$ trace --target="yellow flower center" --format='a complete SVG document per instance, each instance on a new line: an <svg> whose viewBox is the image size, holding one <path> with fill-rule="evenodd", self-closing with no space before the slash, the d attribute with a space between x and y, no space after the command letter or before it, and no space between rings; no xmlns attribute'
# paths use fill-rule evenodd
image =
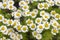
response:
<svg viewBox="0 0 60 40"><path fill-rule="evenodd" d="M19 26L16 28L19 30L21 30L21 27Z"/></svg>
<svg viewBox="0 0 60 40"><path fill-rule="evenodd" d="M40 25L39 28L42 29L44 27Z"/></svg>
<svg viewBox="0 0 60 40"><path fill-rule="evenodd" d="M4 7L8 6L6 5L8 4L3 4Z"/></svg>
<svg viewBox="0 0 60 40"><path fill-rule="evenodd" d="M20 16L20 13L16 13L16 16Z"/></svg>
<svg viewBox="0 0 60 40"><path fill-rule="evenodd" d="M40 4L39 7L42 8L43 6L44 5Z"/></svg>
<svg viewBox="0 0 60 40"><path fill-rule="evenodd" d="M0 16L0 20L2 20L2 16Z"/></svg>
<svg viewBox="0 0 60 40"><path fill-rule="evenodd" d="M35 28L35 27L34 23L31 27L31 28Z"/></svg>
<svg viewBox="0 0 60 40"><path fill-rule="evenodd" d="M1 30L5 30L4 26L3 28L2 26Z"/></svg>
<svg viewBox="0 0 60 40"><path fill-rule="evenodd" d="M54 29L53 32L56 33L57 31L58 30Z"/></svg>

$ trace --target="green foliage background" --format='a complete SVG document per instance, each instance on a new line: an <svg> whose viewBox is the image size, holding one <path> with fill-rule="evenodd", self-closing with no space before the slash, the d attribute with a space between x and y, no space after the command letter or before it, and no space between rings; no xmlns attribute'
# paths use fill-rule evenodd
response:
<svg viewBox="0 0 60 40"><path fill-rule="evenodd" d="M41 40L60 40L60 30L58 34L54 36L54 35L51 34L51 29L47 30L44 30L42 34L42 36L43 36ZM13 12L11 10L3 9L1 10L0 8L0 14L2 14L5 18L10 19L12 18L11 14L9 13ZM32 33L31 35L32 31L30 29L29 32L25 33L22 33L23 37L23 40L36 40L32 35ZM49 9L48 10L44 10L50 13L51 10L55 10L56 12L60 14L60 8L56 7L58 6L52 6L54 7L49 7ZM30 9L31 11L36 8L37 8L37 6L38 2L34 2L30 4L29 3ZM6 36L4 37L8 38L10 36L6 35L3 35L0 31L0 37ZM15 4L18 4L20 0L14 0L15 2ZM39 14L41 10L38 10L38 16L39 18ZM22 21L21 24L25 24L25 21ZM0 26L4 24L0 22ZM57 21L60 23L60 20ZM26 17L29 18L31 17ZM1 1L3 0L0 0ZM43 2L43 1L42 0L42 2ZM17 6L17 8L18 8L18 7ZM25 19L25 18L24 17L24 19ZM23 19L22 18L22 20L23 20ZM15 6L16 6L16 5L15 5Z"/></svg>

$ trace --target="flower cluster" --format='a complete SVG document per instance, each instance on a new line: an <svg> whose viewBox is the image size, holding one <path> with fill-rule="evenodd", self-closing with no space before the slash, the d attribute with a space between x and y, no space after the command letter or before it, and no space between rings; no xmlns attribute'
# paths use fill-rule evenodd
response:
<svg viewBox="0 0 60 40"><path fill-rule="evenodd" d="M32 33L31 31L32 36L36 38L38 40L42 39L43 38L42 34L44 31L45 30L50 30L50 31L52 35L56 35L59 31L60 29L60 25L58 21L59 19L60 21L60 14L54 10L49 11L51 12L45 11L49 9L49 7L51 7L55 6L55 5L59 7L60 5L60 1L58 0L53 0L55 1L51 0L44 0L46 1L38 0L21 0L19 3L19 8L15 7L14 5L14 1L12 0L2 0L4 1L0 2L0 8L1 10L4 9L12 10L11 15L13 18L10 19L9 17L9 19L5 18L1 13L0 16L0 22L4 24L0 26L0 32L2 32L2 34L10 36L8 37L10 38L6 38L4 35L1 39L0 37L0 40L20 40L24 38L22 34L25 33L29 32L31 29ZM32 10L30 10L30 5L35 2L36 2L37 2L37 6L35 7L38 7Z"/></svg>

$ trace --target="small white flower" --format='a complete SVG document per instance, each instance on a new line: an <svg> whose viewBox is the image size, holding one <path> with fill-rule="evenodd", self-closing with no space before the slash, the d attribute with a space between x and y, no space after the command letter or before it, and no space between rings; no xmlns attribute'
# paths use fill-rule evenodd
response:
<svg viewBox="0 0 60 40"><path fill-rule="evenodd" d="M51 1L49 2L50 6L54 6L54 1Z"/></svg>
<svg viewBox="0 0 60 40"><path fill-rule="evenodd" d="M8 5L13 5L14 3L14 1L12 0L10 1L8 1Z"/></svg>
<svg viewBox="0 0 60 40"><path fill-rule="evenodd" d="M33 9L33 12L36 12L38 15L38 9Z"/></svg>
<svg viewBox="0 0 60 40"><path fill-rule="evenodd" d="M44 7L43 3L39 3L38 5L38 9L40 9L40 10L44 8L43 5Z"/></svg>
<svg viewBox="0 0 60 40"><path fill-rule="evenodd" d="M33 30L37 29L36 28L36 23L35 25L34 23L30 25L30 29Z"/></svg>
<svg viewBox="0 0 60 40"><path fill-rule="evenodd" d="M58 29L53 28L51 31L52 34L55 35L56 35L57 32L58 34Z"/></svg>
<svg viewBox="0 0 60 40"><path fill-rule="evenodd" d="M26 22L28 26L33 23L33 20L29 19L27 19Z"/></svg>
<svg viewBox="0 0 60 40"><path fill-rule="evenodd" d="M28 28L25 24L24 26L22 26L21 30L23 31L21 32L25 32L23 33L28 32Z"/></svg>
<svg viewBox="0 0 60 40"><path fill-rule="evenodd" d="M38 33L35 31L33 31L32 34L35 38L36 37Z"/></svg>
<svg viewBox="0 0 60 40"><path fill-rule="evenodd" d="M21 8L25 11L27 11L29 8L29 6L27 5L25 5Z"/></svg>
<svg viewBox="0 0 60 40"><path fill-rule="evenodd" d="M36 18L35 22L36 24L40 24L42 22L42 18Z"/></svg>
<svg viewBox="0 0 60 40"><path fill-rule="evenodd" d="M7 29L7 27L3 25L0 27L1 32L5 32Z"/></svg>
<svg viewBox="0 0 60 40"><path fill-rule="evenodd" d="M42 39L42 35L41 34L37 34L36 37L37 40L38 40Z"/></svg>
<svg viewBox="0 0 60 40"><path fill-rule="evenodd" d="M34 18L38 15L34 12L31 12L31 17Z"/></svg>
<svg viewBox="0 0 60 40"><path fill-rule="evenodd" d="M1 23L4 19L4 16L0 15L0 21Z"/></svg>
<svg viewBox="0 0 60 40"><path fill-rule="evenodd" d="M7 19L4 19L3 22L5 24L7 24Z"/></svg>

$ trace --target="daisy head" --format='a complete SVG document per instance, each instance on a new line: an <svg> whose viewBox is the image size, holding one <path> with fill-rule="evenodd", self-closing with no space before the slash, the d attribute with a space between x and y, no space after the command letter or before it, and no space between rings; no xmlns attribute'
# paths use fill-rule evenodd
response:
<svg viewBox="0 0 60 40"><path fill-rule="evenodd" d="M40 16L44 16L46 12L44 10L40 12Z"/></svg>
<svg viewBox="0 0 60 40"><path fill-rule="evenodd" d="M17 31L20 32L21 32L21 29L22 25L17 25L16 28Z"/></svg>
<svg viewBox="0 0 60 40"><path fill-rule="evenodd" d="M43 24L39 24L37 27L37 29L42 30L44 29L44 25Z"/></svg>
<svg viewBox="0 0 60 40"><path fill-rule="evenodd" d="M21 17L21 13L19 12L15 12L14 17L15 18L20 18Z"/></svg>
<svg viewBox="0 0 60 40"><path fill-rule="evenodd" d="M0 15L0 22L4 20L4 16Z"/></svg>
<svg viewBox="0 0 60 40"><path fill-rule="evenodd" d="M54 36L55 35L58 33L58 29L54 28L51 30L51 32Z"/></svg>
<svg viewBox="0 0 60 40"><path fill-rule="evenodd" d="M54 6L54 1L51 1L49 2L50 6Z"/></svg>
<svg viewBox="0 0 60 40"><path fill-rule="evenodd" d="M40 40L41 38L42 40L42 35L41 34L37 34L36 39Z"/></svg>
<svg viewBox="0 0 60 40"><path fill-rule="evenodd" d="M49 22L45 22L44 25L45 27L43 28L48 29L50 28L50 23Z"/></svg>
<svg viewBox="0 0 60 40"><path fill-rule="evenodd" d="M44 7L43 5L44 9L48 9L49 8L49 4L48 3L44 3Z"/></svg>
<svg viewBox="0 0 60 40"><path fill-rule="evenodd" d="M8 20L4 18L3 23L6 24L7 24L7 22Z"/></svg>
<svg viewBox="0 0 60 40"><path fill-rule="evenodd" d="M29 6L27 5L25 5L21 8L25 11L27 11L29 8Z"/></svg>
<svg viewBox="0 0 60 40"><path fill-rule="evenodd" d="M31 17L34 18L38 15L34 12L31 12Z"/></svg>
<svg viewBox="0 0 60 40"><path fill-rule="evenodd" d="M40 24L42 22L42 18L36 18L35 22L36 24Z"/></svg>
<svg viewBox="0 0 60 40"><path fill-rule="evenodd" d="M55 4L58 6L60 6L60 1L56 1Z"/></svg>
<svg viewBox="0 0 60 40"><path fill-rule="evenodd" d="M33 31L32 34L35 38L36 37L38 33L35 31Z"/></svg>
<svg viewBox="0 0 60 40"><path fill-rule="evenodd" d="M37 29L36 28L36 23L35 25L34 23L30 25L30 29L33 30Z"/></svg>
<svg viewBox="0 0 60 40"><path fill-rule="evenodd" d="M44 8L43 5L43 3L39 3L38 5L38 9L40 9L40 10Z"/></svg>
<svg viewBox="0 0 60 40"><path fill-rule="evenodd" d="M57 12L53 10L52 12L51 10L51 16L54 17L56 13Z"/></svg>
<svg viewBox="0 0 60 40"><path fill-rule="evenodd" d="M14 3L14 1L12 0L10 1L8 1L8 5L13 5Z"/></svg>
<svg viewBox="0 0 60 40"><path fill-rule="evenodd" d="M7 29L7 27L3 25L0 27L1 32L5 32Z"/></svg>
<svg viewBox="0 0 60 40"><path fill-rule="evenodd" d="M26 22L28 26L33 23L33 20L29 19L27 20L26 21Z"/></svg>
<svg viewBox="0 0 60 40"><path fill-rule="evenodd" d="M24 33L28 32L28 27L25 25L23 25L21 29L23 33L24 31Z"/></svg>

